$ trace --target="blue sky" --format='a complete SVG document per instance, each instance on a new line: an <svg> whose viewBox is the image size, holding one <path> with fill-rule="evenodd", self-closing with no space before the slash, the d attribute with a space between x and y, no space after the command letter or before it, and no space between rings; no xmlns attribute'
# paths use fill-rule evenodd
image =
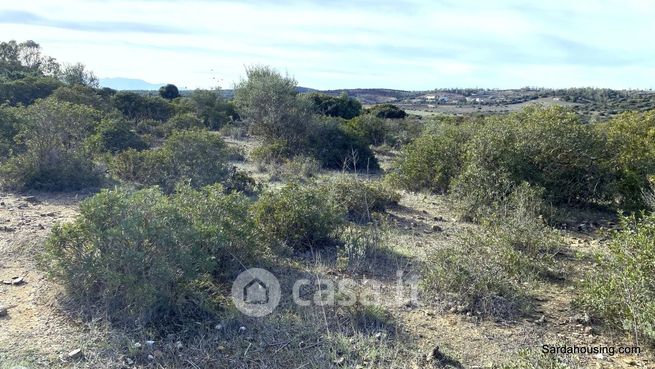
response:
<svg viewBox="0 0 655 369"><path fill-rule="evenodd" d="M83 62L100 77L138 78L155 83L172 83L188 88L221 86L227 89L244 74L244 66L258 64L270 65L295 77L302 86L324 89L338 88L377 87L420 90L447 87L517 88L526 86L569 87L655 88L655 0L548 1L380 0L274 0L197 0L185 1L163 0L32 0L26 1L0 0L0 32L3 40L34 40L41 44L46 53L64 62Z"/></svg>

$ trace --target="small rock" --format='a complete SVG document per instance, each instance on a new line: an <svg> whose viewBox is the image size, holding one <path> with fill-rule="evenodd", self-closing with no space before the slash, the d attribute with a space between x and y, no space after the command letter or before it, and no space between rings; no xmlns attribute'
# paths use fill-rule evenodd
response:
<svg viewBox="0 0 655 369"><path fill-rule="evenodd" d="M591 319L588 314L584 313L586 314L579 314L574 316L574 321L580 324L589 324L591 321Z"/></svg>
<svg viewBox="0 0 655 369"><path fill-rule="evenodd" d="M221 324L216 324L214 328L217 330L221 330L223 327L223 325Z"/></svg>
<svg viewBox="0 0 655 369"><path fill-rule="evenodd" d="M155 359L156 358L152 355L150 353L147 357L149 361L150 360L151 361Z"/></svg>
<svg viewBox="0 0 655 369"><path fill-rule="evenodd" d="M546 318L545 315L542 315L540 318L535 320L534 322L537 324L543 324L546 322Z"/></svg>
<svg viewBox="0 0 655 369"><path fill-rule="evenodd" d="M442 217L440 216L436 216L432 219L435 221L439 221L442 222L446 220Z"/></svg>
<svg viewBox="0 0 655 369"><path fill-rule="evenodd" d="M12 285L19 285L23 283L24 283L24 279L21 277L12 277L11 279L3 281L3 284Z"/></svg>
<svg viewBox="0 0 655 369"><path fill-rule="evenodd" d="M246 331L246 327L245 326L241 326L239 329L239 331L243 332Z"/></svg>
<svg viewBox="0 0 655 369"><path fill-rule="evenodd" d="M175 344L175 346L178 350L183 348L183 345L181 341L177 341Z"/></svg>
<svg viewBox="0 0 655 369"><path fill-rule="evenodd" d="M156 341L151 340L147 340L146 342L145 340L145 344L148 346L153 346L155 342Z"/></svg>
<svg viewBox="0 0 655 369"><path fill-rule="evenodd" d="M219 345L218 348L218 350L222 352L225 351L225 346L221 345Z"/></svg>
<svg viewBox="0 0 655 369"><path fill-rule="evenodd" d="M433 230L431 231L438 232L442 232L443 230L440 226L436 225L432 225L431 229Z"/></svg>
<svg viewBox="0 0 655 369"><path fill-rule="evenodd" d="M604 355L601 353L597 353L599 354L595 354L594 357L595 358L599 360L603 360L604 359Z"/></svg>
<svg viewBox="0 0 655 369"><path fill-rule="evenodd" d="M4 306L0 306L0 317L3 317L8 315L8 309Z"/></svg>
<svg viewBox="0 0 655 369"><path fill-rule="evenodd" d="M584 333L587 334L592 334L593 330L594 329L590 326L588 326L584 328Z"/></svg>
<svg viewBox="0 0 655 369"><path fill-rule="evenodd" d="M376 332L378 333L375 333L374 337L379 340L382 338L382 333L380 332Z"/></svg>
<svg viewBox="0 0 655 369"><path fill-rule="evenodd" d="M142 347L141 343L137 342L135 343L134 343L133 347L139 349Z"/></svg>
<svg viewBox="0 0 655 369"><path fill-rule="evenodd" d="M22 199L22 200L32 204L37 204L41 202L34 196L27 196Z"/></svg>
<svg viewBox="0 0 655 369"><path fill-rule="evenodd" d="M67 355L68 359L74 360L81 359L79 358L83 357L83 353L81 349L76 349L72 351L70 351Z"/></svg>
<svg viewBox="0 0 655 369"><path fill-rule="evenodd" d="M132 359L128 358L126 358L126 363L129 367L130 366L134 364L134 361Z"/></svg>

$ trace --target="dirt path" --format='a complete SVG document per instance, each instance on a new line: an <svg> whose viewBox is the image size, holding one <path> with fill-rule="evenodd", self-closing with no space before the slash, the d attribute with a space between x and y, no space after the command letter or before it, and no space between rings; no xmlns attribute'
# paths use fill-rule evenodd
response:
<svg viewBox="0 0 655 369"><path fill-rule="evenodd" d="M54 224L70 220L75 216L78 202L76 196L61 195L57 196L23 196L0 194L0 280L9 280L16 276L22 278L24 282L14 285L0 284L0 305L7 307L7 315L0 318L0 368L29 364L35 366L46 365L62 353L68 352L70 344L79 340L81 330L59 314L53 306L58 289L50 283L36 265L37 254L42 248L43 241ZM28 356L30 363L24 362Z"/></svg>

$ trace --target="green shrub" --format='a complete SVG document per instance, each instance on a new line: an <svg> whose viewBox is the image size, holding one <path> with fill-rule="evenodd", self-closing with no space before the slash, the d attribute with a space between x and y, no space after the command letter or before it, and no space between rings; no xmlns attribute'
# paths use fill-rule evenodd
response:
<svg viewBox="0 0 655 369"><path fill-rule="evenodd" d="M99 110L106 110L108 107L108 103L102 99L102 97L92 87L76 84L74 85L68 85L57 88L52 94L52 97L58 100L80 105L86 105Z"/></svg>
<svg viewBox="0 0 655 369"><path fill-rule="evenodd" d="M508 213L499 211L482 220L479 229L469 229L458 235L453 246L438 250L430 256L426 272L426 288L437 293L441 298L452 304L461 306L464 310L478 312L484 315L509 316L528 311L531 307L530 292L535 282L542 278L549 278L553 276L554 256L562 246L559 235L549 229L533 210L534 198L516 195L507 199L504 208Z"/></svg>
<svg viewBox="0 0 655 369"><path fill-rule="evenodd" d="M382 183L378 181L359 179L346 176L342 176L327 183L322 186L327 192L333 193L338 203L347 210L349 218L354 221L367 222L371 220L371 214L375 212L383 212L389 207L398 203L400 199L400 195L392 190Z"/></svg>
<svg viewBox="0 0 655 369"><path fill-rule="evenodd" d="M612 186L615 176L614 171L607 163L608 150L601 149L604 141L598 138L589 125L582 124L573 112L560 107L545 108L532 105L520 112L502 116L494 116L486 118L477 124L467 123L438 125L405 149L396 165L396 171L393 178L400 186L413 190L426 189L435 192L445 192L455 185L466 184L469 189L480 188L490 185L499 178L504 181L496 187L525 182L544 189L544 198L557 205L568 204L608 203L615 195Z"/></svg>
<svg viewBox="0 0 655 369"><path fill-rule="evenodd" d="M15 140L24 146L24 151L5 162L0 168L0 177L4 187L16 190L36 189L57 191L64 190L73 190L96 186L102 181L103 175L97 169L92 160L92 155L85 147L84 143L92 132L99 119L99 112L85 105L76 105L51 99L37 101L23 112L23 123Z"/></svg>
<svg viewBox="0 0 655 369"><path fill-rule="evenodd" d="M157 189L147 189L135 192L128 192L124 190L104 191L82 202L79 215L74 222L54 227L47 243L43 263L52 276L65 286L70 298L90 311L106 313L112 320L127 324L157 323L160 319L190 317L216 308L216 296L211 296L220 282L224 281L238 270L238 262L246 262L265 251L254 230L254 225L248 218L249 201L240 194L224 195L221 187L211 187L198 191L184 188L168 198ZM217 286L212 290L199 288L200 284Z"/></svg>
<svg viewBox="0 0 655 369"><path fill-rule="evenodd" d="M21 105L30 105L39 99L47 98L51 93L63 84L53 77L44 77L28 76L15 80L0 79L0 103L7 103L12 106Z"/></svg>
<svg viewBox="0 0 655 369"><path fill-rule="evenodd" d="M424 135L420 137L406 147L395 164L395 169L390 178L391 182L400 187L415 191L422 190L427 190L438 193L443 193L448 190L453 179L461 172L464 161L465 146L470 138L471 132L470 127L445 124L434 130L433 134Z"/></svg>
<svg viewBox="0 0 655 369"><path fill-rule="evenodd" d="M188 181L190 185L196 188L219 182L232 186L236 184L230 181L237 181L244 176L236 176L234 168L230 167L228 161L229 151L223 140L216 134L204 131L179 131L174 133L158 148L139 152L131 149L117 155L112 165L114 173L121 179L138 183L145 186L158 185L166 192L171 192L180 181Z"/></svg>
<svg viewBox="0 0 655 369"><path fill-rule="evenodd" d="M314 187L302 186L291 183L276 191L270 191L263 194L253 207L253 215L262 233L284 245L296 250L302 251L314 248L322 248L333 243L335 234L344 222L345 216L344 211L335 200L331 194Z"/></svg>
<svg viewBox="0 0 655 369"><path fill-rule="evenodd" d="M611 168L615 168L617 177L616 188L621 206L630 209L644 208L645 204L641 195L650 188L650 177L655 176L655 145L651 144L655 141L655 110L644 113L638 113L634 112L624 113L603 124L597 124L595 133L600 136L600 140L606 143L608 152L613 154L606 165Z"/></svg>
<svg viewBox="0 0 655 369"><path fill-rule="evenodd" d="M363 140L366 144L378 146L386 142L388 131L387 124L384 120L373 115L368 114L368 115L359 116L345 122L344 125L346 131L350 134Z"/></svg>
<svg viewBox="0 0 655 369"><path fill-rule="evenodd" d="M642 214L640 218L633 216L622 218L621 223L622 230L614 233L608 248L609 253L597 256L599 267L590 272L583 286L583 292L578 301L579 305L607 326L616 329L625 331L633 335L636 342L645 339L655 344L655 215Z"/></svg>
<svg viewBox="0 0 655 369"><path fill-rule="evenodd" d="M283 76L272 68L263 66L255 66L246 69L247 79L241 81L235 85L234 100L239 112L249 123L253 134L260 136L265 143L278 142L284 142L288 149L294 151L306 147L308 129L312 122L311 106L307 101L297 98L297 82L289 76Z"/></svg>
<svg viewBox="0 0 655 369"><path fill-rule="evenodd" d="M367 114L373 114L379 118L392 119L404 119L408 114L397 106L392 104L380 104L374 106L367 110Z"/></svg>
<svg viewBox="0 0 655 369"><path fill-rule="evenodd" d="M21 124L21 118L20 118L16 108L12 108L4 105L0 107L0 163L18 151L20 151L20 148L17 149L14 138L19 132L19 127Z"/></svg>
<svg viewBox="0 0 655 369"><path fill-rule="evenodd" d="M205 127L203 123L195 114L191 113L185 113L181 114L178 114L170 118L165 124L172 130L178 130L199 129Z"/></svg>
<svg viewBox="0 0 655 369"><path fill-rule="evenodd" d="M340 121L329 119L317 123L309 137L308 152L320 161L325 168L346 170L363 171L369 170L374 171L379 170L379 164L373 153L365 141L347 132Z"/></svg>
<svg viewBox="0 0 655 369"><path fill-rule="evenodd" d="M420 136L424 131L426 123L422 117L408 117L401 119L385 120L385 128L386 132L385 143L393 147L399 148L412 142Z"/></svg>
<svg viewBox="0 0 655 369"><path fill-rule="evenodd" d="M470 166L452 183L449 195L449 199L455 212L461 220L468 221L475 221L491 212L497 203L508 196L511 192L514 186L507 173L498 173L474 166Z"/></svg>
<svg viewBox="0 0 655 369"><path fill-rule="evenodd" d="M130 119L141 120L150 119L162 122L168 120L174 113L173 105L166 100L158 96L145 96L134 92L124 91L119 91L111 97L111 105L118 110L126 117Z"/></svg>
<svg viewBox="0 0 655 369"><path fill-rule="evenodd" d="M361 113L362 107L361 103L357 100L349 97L345 92L338 97L336 97L320 93L311 93L301 96L312 103L313 110L318 114L334 117L338 117L346 119L351 119L357 116Z"/></svg>
<svg viewBox="0 0 655 369"><path fill-rule="evenodd" d="M115 154L129 149L133 149L139 151L149 147L140 136L133 131L133 124L127 121L121 120L108 119L103 121L95 128L95 134L90 139L90 144L96 151L105 152L109 152Z"/></svg>
<svg viewBox="0 0 655 369"><path fill-rule="evenodd" d="M257 163L261 164L282 163L284 160L292 155L290 151L286 142L281 140L277 140L269 143L265 143L259 146L252 150L250 155L252 160Z"/></svg>

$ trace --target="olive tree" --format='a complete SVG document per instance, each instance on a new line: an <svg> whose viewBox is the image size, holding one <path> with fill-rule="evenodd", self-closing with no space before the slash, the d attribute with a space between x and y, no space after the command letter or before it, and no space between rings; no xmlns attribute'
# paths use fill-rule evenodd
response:
<svg viewBox="0 0 655 369"><path fill-rule="evenodd" d="M302 146L307 134L312 117L310 108L305 101L297 98L297 81L290 76L283 76L272 68L264 66L254 66L246 69L247 78L236 84L235 89L235 102L240 115L250 122L253 134L259 135L268 143L281 141L291 149Z"/></svg>

